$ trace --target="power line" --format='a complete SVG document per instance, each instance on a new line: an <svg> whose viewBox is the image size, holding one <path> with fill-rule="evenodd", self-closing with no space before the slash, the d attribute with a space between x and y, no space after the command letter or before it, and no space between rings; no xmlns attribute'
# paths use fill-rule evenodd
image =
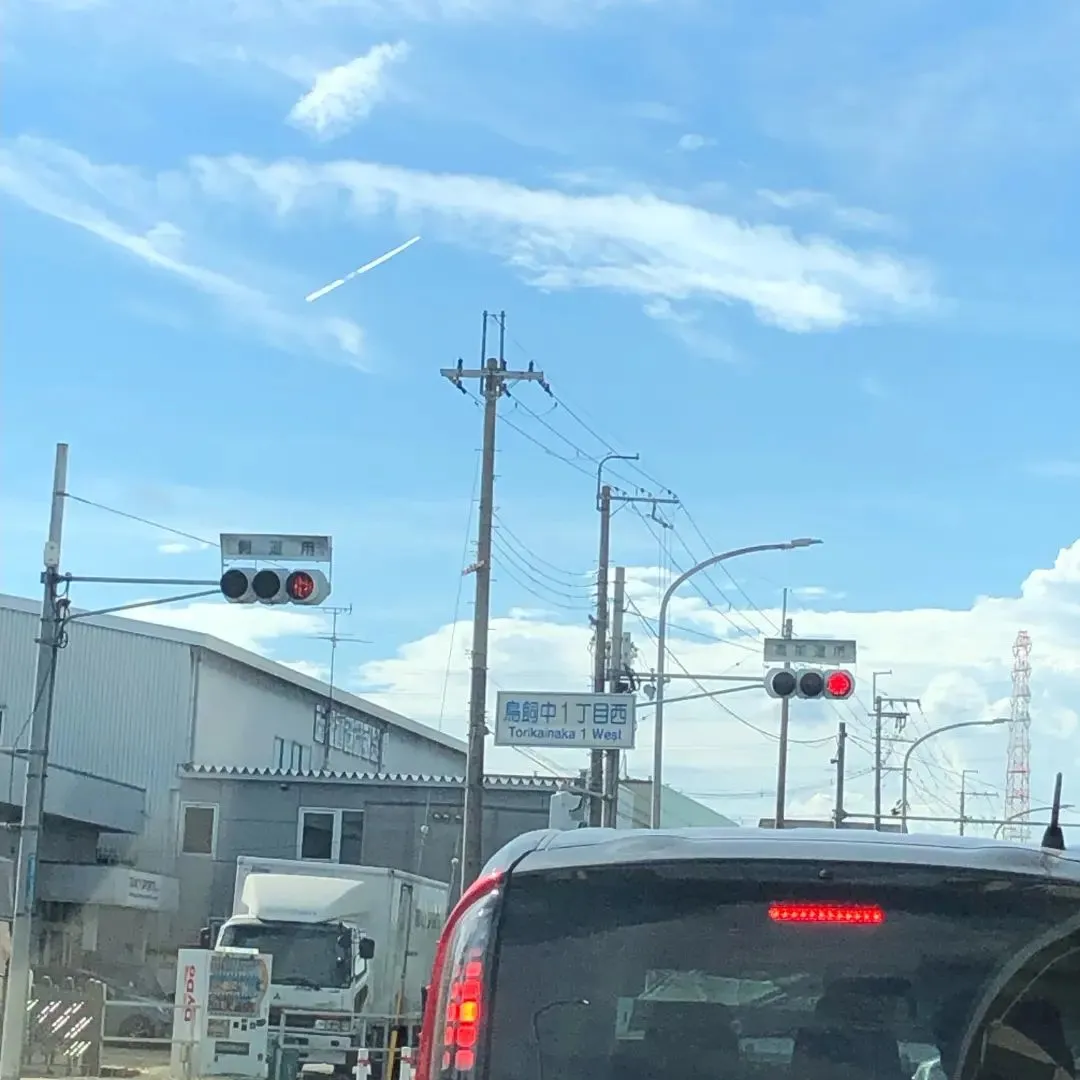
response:
<svg viewBox="0 0 1080 1080"><path fill-rule="evenodd" d="M463 596L466 562L469 550L474 508L481 475L481 456L478 451L473 483L469 501L469 509L465 529L465 535L461 560L462 571L458 579L447 659L441 695L438 723L438 730L442 731L444 719L461 604Z"/></svg>
<svg viewBox="0 0 1080 1080"><path fill-rule="evenodd" d="M109 513L118 517L153 528L178 537L190 540L209 547L217 549L221 545L216 541L212 541L199 536L155 521L133 513L125 511L68 492L64 494L68 500Z"/></svg>
<svg viewBox="0 0 1080 1080"><path fill-rule="evenodd" d="M500 542L530 567L536 574L549 580L563 588L592 592L595 587L586 574L576 574L561 568L538 555L508 527L497 512L494 515L497 527L495 535L499 538ZM501 539L500 534L505 534L509 541Z"/></svg>

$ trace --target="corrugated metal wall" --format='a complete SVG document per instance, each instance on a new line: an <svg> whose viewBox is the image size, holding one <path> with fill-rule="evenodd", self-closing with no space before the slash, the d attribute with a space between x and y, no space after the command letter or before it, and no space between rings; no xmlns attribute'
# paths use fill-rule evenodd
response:
<svg viewBox="0 0 1080 1080"><path fill-rule="evenodd" d="M197 683L198 702L193 761L202 764L264 768L289 767L289 761L279 762L274 757L275 738L300 743L305 749L306 768L322 769L324 748L313 741L316 706L325 706L326 698L206 650L202 650ZM371 772L376 771L436 775L464 774L465 754L399 728L390 727L384 736L382 762L369 761L333 748L324 766L331 771ZM335 706L338 713L380 723L341 702Z"/></svg>
<svg viewBox="0 0 1080 1080"><path fill-rule="evenodd" d="M192 693L192 650L184 644L75 621L69 626L68 646L59 653L50 758L58 764L143 787L147 793L147 831L133 842L141 865L148 870L170 871L174 846L172 805L177 787L176 764L187 759ZM37 616L0 606L0 705L4 705L3 745L26 745L32 701ZM16 777L9 786L9 773L14 773L10 758L0 762L0 797L21 802L21 781Z"/></svg>

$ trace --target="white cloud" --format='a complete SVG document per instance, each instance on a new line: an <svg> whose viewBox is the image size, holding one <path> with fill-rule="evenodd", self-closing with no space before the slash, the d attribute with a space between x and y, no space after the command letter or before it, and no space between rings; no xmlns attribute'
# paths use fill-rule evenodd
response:
<svg viewBox="0 0 1080 1080"><path fill-rule="evenodd" d="M180 555L190 553L197 550L197 545L174 541L163 543L158 545L157 549L160 554L169 555Z"/></svg>
<svg viewBox="0 0 1080 1080"><path fill-rule="evenodd" d="M295 302L279 298L189 255L190 237L180 225L161 216L172 211L183 212L182 179L165 175L148 182L135 170L121 166L96 164L81 154L51 142L24 135L0 144L0 192L38 213L72 225L121 250L160 273L170 276L214 300L223 316L257 332L265 342L285 349L337 356L359 366L363 353L362 329L348 319L313 316L305 312L299 286Z"/></svg>
<svg viewBox="0 0 1080 1080"><path fill-rule="evenodd" d="M325 680L329 678L329 666L325 664L321 664L308 661L283 661L283 666L287 667L301 674L314 679Z"/></svg>
<svg viewBox="0 0 1080 1080"><path fill-rule="evenodd" d="M366 53L348 62L318 73L310 90L298 101L289 114L289 121L324 138L333 138L367 117L375 106L386 98L389 69L405 59L409 51L407 43L400 42L377 44Z"/></svg>
<svg viewBox="0 0 1080 1080"><path fill-rule="evenodd" d="M708 147L715 145L716 140L697 133L687 133L680 137L677 144L678 149L685 152L695 152Z"/></svg>
<svg viewBox="0 0 1080 1080"><path fill-rule="evenodd" d="M179 629L210 634L241 648L277 659L277 643L282 639L324 632L328 623L322 614L298 611L290 608L237 605L208 601L200 601L182 606L158 606L136 609L124 613L124 617L144 622L161 624ZM290 663L298 671L302 665Z"/></svg>
<svg viewBox="0 0 1080 1080"><path fill-rule="evenodd" d="M824 216L837 227L858 232L894 233L898 228L895 221L887 215L860 207L845 206L826 193L803 189L780 192L762 188L756 193L762 201L778 209L789 212L806 211L815 211Z"/></svg>
<svg viewBox="0 0 1080 1080"><path fill-rule="evenodd" d="M728 341L702 327L700 313L676 310L669 300L656 298L645 305L644 310L647 316L663 324L673 336L685 346L689 352L706 359L726 363L736 362L739 358L737 351Z"/></svg>
<svg viewBox="0 0 1080 1080"><path fill-rule="evenodd" d="M791 589L791 594L796 598L808 601L839 600L845 597L844 593L831 590L823 586L804 586Z"/></svg>
<svg viewBox="0 0 1080 1080"><path fill-rule="evenodd" d="M829 330L881 314L919 310L932 301L927 271L893 255L860 251L820 237L802 237L775 225L752 225L688 204L638 192L599 194L529 188L491 177L432 173L358 161L316 163L288 160L268 164L240 156L194 159L193 169L204 190L215 197L250 202L254 196L280 215L296 214L345 196L353 213L364 217L391 212L407 220L410 230L490 251L505 259L538 289L590 288L671 301L745 302L761 320L792 331Z"/></svg>
<svg viewBox="0 0 1080 1080"><path fill-rule="evenodd" d="M1007 715L1013 640L1020 626L1032 633L1033 805L1045 805L1057 769L1066 771L1066 802L1075 802L1080 773L1076 701L1080 679L1080 543L1061 551L1053 566L1031 572L1016 597L980 598L963 610L826 611L792 608L796 631L802 637L853 637L859 641L861 679L858 698L831 707L798 701L793 709L789 815L823 817L831 807L834 770L830 763L838 720L846 721L849 734L847 810L867 813L871 804L869 769L872 725L868 717L870 671L892 669L892 675L879 682L879 692L919 698L903 734L908 738L951 722ZM667 713L665 779L725 813L749 822L771 814L775 776L777 706L758 689L718 699L671 704ZM456 626L444 625L361 668L348 687L402 713L462 736L469 694L469 623ZM590 684L590 627L520 610L493 619L491 626L489 708L498 690L586 690ZM990 727L943 734L923 745L912 757L912 813L946 817L957 813L961 769L978 769L975 787L992 795L969 800L970 815L997 819L1003 811L1006 730ZM759 641L737 636L723 616L690 594L674 601L670 621L726 639L724 643L703 643L675 630L669 641L677 659L691 672L761 675ZM168 616L244 643L272 645L276 654L298 654L300 643L281 636L309 632L314 616L204 604ZM544 749L536 759L507 748L488 747L487 767L505 771L572 770L583 766L582 754ZM632 774L647 777L651 773L652 709L642 700L637 748L628 757ZM656 616L656 570L630 569L628 594L647 617ZM640 651L638 671L655 667L655 646L639 621L627 620ZM899 799L898 765L905 746L891 743L885 793L887 808ZM766 627L779 611L737 615ZM696 691L690 683L674 681L668 697ZM668 672L679 674L679 664L671 661Z"/></svg>

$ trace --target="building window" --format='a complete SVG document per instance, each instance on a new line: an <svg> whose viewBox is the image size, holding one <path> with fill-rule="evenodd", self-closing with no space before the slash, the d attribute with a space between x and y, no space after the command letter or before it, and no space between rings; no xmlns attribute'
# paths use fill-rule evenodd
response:
<svg viewBox="0 0 1080 1080"><path fill-rule="evenodd" d="M331 811L320 811L302 810L300 817L299 859L333 861L334 856L333 852L335 825L335 813Z"/></svg>
<svg viewBox="0 0 1080 1080"><path fill-rule="evenodd" d="M305 860L317 860L352 865L363 865L363 810L317 809L301 809L298 824L298 858Z"/></svg>
<svg viewBox="0 0 1080 1080"><path fill-rule="evenodd" d="M273 741L273 751L272 768L280 770L284 768L285 748L285 740L279 737L275 737Z"/></svg>
<svg viewBox="0 0 1080 1080"><path fill-rule="evenodd" d="M181 808L181 837L180 850L182 854L208 856L213 856L216 850L217 814L217 806L205 804L183 804Z"/></svg>
<svg viewBox="0 0 1080 1080"><path fill-rule="evenodd" d="M342 811L340 816L339 831L339 849L337 861L342 864L355 865L363 865L363 830L364 816L362 811Z"/></svg>

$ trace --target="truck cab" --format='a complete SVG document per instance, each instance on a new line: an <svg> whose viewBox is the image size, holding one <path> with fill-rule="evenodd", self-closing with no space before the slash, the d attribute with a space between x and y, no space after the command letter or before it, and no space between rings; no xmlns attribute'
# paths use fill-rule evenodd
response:
<svg viewBox="0 0 1080 1080"><path fill-rule="evenodd" d="M261 873L247 875L241 890L241 911L223 922L217 939L216 948L253 949L273 956L269 1025L283 1031L285 1045L300 1049L302 1059L344 1067L355 1045L355 1018L364 1008L370 987L371 961L375 954L375 942L364 930L371 920L369 892L361 881L309 875Z"/></svg>

